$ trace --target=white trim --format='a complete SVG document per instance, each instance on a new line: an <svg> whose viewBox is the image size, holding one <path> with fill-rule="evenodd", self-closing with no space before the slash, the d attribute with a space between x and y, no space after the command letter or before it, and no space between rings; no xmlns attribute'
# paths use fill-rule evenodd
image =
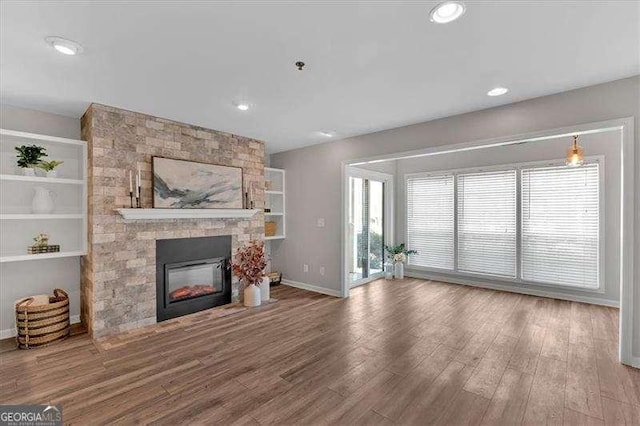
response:
<svg viewBox="0 0 640 426"><path fill-rule="evenodd" d="M638 285L634 267L635 258L634 247L638 224L636 216L635 204L636 200L635 173L636 162L640 167L640 150L634 152L634 117L619 120L622 124L622 139L621 155L622 159L621 172L622 176L621 183L621 235L620 249L621 253L620 272L621 287L620 292L621 305L620 310L619 337L620 344L619 351L619 357L621 362L640 368L640 357L634 357L633 350L634 331L636 336L640 335L639 324L634 328L635 286Z"/></svg>
<svg viewBox="0 0 640 426"><path fill-rule="evenodd" d="M580 135L594 134L616 130L620 130L629 125L629 123L633 124L633 116L624 118L588 123L509 136L466 142L438 146L415 150L401 152L394 154L386 154L360 158L351 160L343 161L344 166L355 166L367 164L425 156L437 155L495 147L513 145L530 142L536 142Z"/></svg>
<svg viewBox="0 0 640 426"><path fill-rule="evenodd" d="M527 289L505 285L484 282L475 280L471 278L461 277L441 276L434 274L412 270L406 270L405 276L413 278L423 279L441 282L471 286L522 294L572 301L614 307L619 307L619 302L606 299L587 296L573 295L564 293L550 292L534 289Z"/></svg>
<svg viewBox="0 0 640 426"><path fill-rule="evenodd" d="M0 330L0 340L15 337L17 333L15 327L15 326L12 328L8 329ZM80 323L80 315L74 315L70 316L70 324L73 324Z"/></svg>
<svg viewBox="0 0 640 426"><path fill-rule="evenodd" d="M281 284L285 285L317 293L323 294L340 298L341 294L340 290L335 290L300 282L284 279L283 279Z"/></svg>

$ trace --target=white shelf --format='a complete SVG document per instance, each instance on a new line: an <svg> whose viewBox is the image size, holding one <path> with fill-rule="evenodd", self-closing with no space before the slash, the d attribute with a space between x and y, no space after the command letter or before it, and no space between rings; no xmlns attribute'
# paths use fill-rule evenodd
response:
<svg viewBox="0 0 640 426"><path fill-rule="evenodd" d="M41 254L20 254L12 255L0 256L0 263L37 260L69 257L73 257L86 255L86 252L82 251L70 251L68 252L45 253Z"/></svg>
<svg viewBox="0 0 640 426"><path fill-rule="evenodd" d="M275 211L264 213L265 221L276 222L276 235L272 236L265 236L265 241L280 240L284 239L286 234L286 201L285 170L265 167L265 181L270 183L272 189L265 191L265 207Z"/></svg>
<svg viewBox="0 0 640 426"><path fill-rule="evenodd" d="M237 218L249 218L262 210L256 209L163 209L121 208L115 210L126 220L158 220L181 219L197 219L216 218L220 219Z"/></svg>
<svg viewBox="0 0 640 426"><path fill-rule="evenodd" d="M0 181L18 181L40 183L64 184L79 185L83 185L85 180L79 179L57 178L53 178L34 176L13 175L9 174L2 174L0 177Z"/></svg>
<svg viewBox="0 0 640 426"><path fill-rule="evenodd" d="M83 219L85 215L81 214L0 214L0 220L37 220L60 219Z"/></svg>
<svg viewBox="0 0 640 426"><path fill-rule="evenodd" d="M87 146L85 141L66 138L44 135L11 130L5 129L0 129L0 135L3 136L24 139L28 141L39 141L63 144L81 146ZM0 140L5 141L11 140L9 138L1 138Z"/></svg>

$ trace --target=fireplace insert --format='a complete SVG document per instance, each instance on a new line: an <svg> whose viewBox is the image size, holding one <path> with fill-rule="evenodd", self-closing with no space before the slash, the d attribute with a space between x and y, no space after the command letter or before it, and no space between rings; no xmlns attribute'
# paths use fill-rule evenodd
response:
<svg viewBox="0 0 640 426"><path fill-rule="evenodd" d="M231 253L231 236L217 237L187 238L180 239L160 240L156 241L157 319L161 321L231 302L231 274L228 265Z"/></svg>

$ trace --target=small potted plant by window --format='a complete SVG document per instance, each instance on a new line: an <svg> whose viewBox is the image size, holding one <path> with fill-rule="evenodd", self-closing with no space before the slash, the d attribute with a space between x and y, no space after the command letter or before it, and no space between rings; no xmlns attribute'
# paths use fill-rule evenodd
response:
<svg viewBox="0 0 640 426"><path fill-rule="evenodd" d="M37 167L45 171L46 173L46 177L52 178L56 178L57 176L57 170L55 170L56 167L64 163L63 161L53 160L51 161L40 161L37 165Z"/></svg>
<svg viewBox="0 0 640 426"><path fill-rule="evenodd" d="M263 243L255 241L251 241L247 244L238 248L232 262L232 268L233 272L240 280L244 288L244 305L248 307L255 307L261 304L260 286L263 282L264 273L267 263Z"/></svg>
<svg viewBox="0 0 640 426"><path fill-rule="evenodd" d="M34 168L40 163L42 158L47 156L45 148L37 145L23 145L19 147L14 147L18 154L17 155L17 165L21 168L24 175L27 176L34 176L35 172Z"/></svg>
<svg viewBox="0 0 640 426"><path fill-rule="evenodd" d="M385 249L387 253L388 259L394 263L394 272L395 278L400 279L404 279L404 263L409 255L419 254L416 250L407 250L404 243L396 246L385 245Z"/></svg>

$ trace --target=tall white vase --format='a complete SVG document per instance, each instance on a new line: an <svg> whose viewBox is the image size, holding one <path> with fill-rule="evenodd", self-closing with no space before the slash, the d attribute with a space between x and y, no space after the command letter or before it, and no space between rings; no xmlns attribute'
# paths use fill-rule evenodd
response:
<svg viewBox="0 0 640 426"><path fill-rule="evenodd" d="M260 288L261 302L268 302L270 299L270 278L268 277L263 277L262 284L261 282Z"/></svg>
<svg viewBox="0 0 640 426"><path fill-rule="evenodd" d="M54 208L54 201L52 197L52 192L44 187L34 187L35 194L32 201L32 212L36 214L47 214L53 212Z"/></svg>
<svg viewBox="0 0 640 426"><path fill-rule="evenodd" d="M253 307L260 306L261 303L260 288L252 283L251 285L245 287L244 292L244 306L249 307Z"/></svg>
<svg viewBox="0 0 640 426"><path fill-rule="evenodd" d="M404 264L401 262L397 262L396 264L395 262L394 270L395 278L398 279L404 279Z"/></svg>

